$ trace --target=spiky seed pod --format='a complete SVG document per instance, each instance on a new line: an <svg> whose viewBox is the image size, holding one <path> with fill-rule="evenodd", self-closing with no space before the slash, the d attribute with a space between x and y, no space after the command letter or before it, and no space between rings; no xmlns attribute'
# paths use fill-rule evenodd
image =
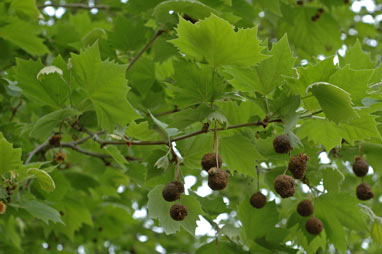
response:
<svg viewBox="0 0 382 254"><path fill-rule="evenodd" d="M266 196L261 193L262 192L257 192L252 195L250 199L250 203L253 207L257 208L261 208L265 206L267 199L266 201Z"/></svg>
<svg viewBox="0 0 382 254"><path fill-rule="evenodd" d="M162 193L163 198L167 201L170 202L174 201L180 198L181 193L185 192L184 191L184 187L182 183L178 181L174 181L167 183L165 187L163 188Z"/></svg>
<svg viewBox="0 0 382 254"><path fill-rule="evenodd" d="M293 177L286 175L278 175L274 181L274 187L277 193L283 198L287 198L293 196L295 192L295 187L294 189L295 182Z"/></svg>
<svg viewBox="0 0 382 254"><path fill-rule="evenodd" d="M49 144L52 146L56 147L60 146L60 144L61 138L62 138L60 134L56 134L52 136L49 140Z"/></svg>
<svg viewBox="0 0 382 254"><path fill-rule="evenodd" d="M306 222L305 227L308 233L312 234L313 235L317 235L321 233L323 228L323 224L321 220L315 217L312 217Z"/></svg>
<svg viewBox="0 0 382 254"><path fill-rule="evenodd" d="M216 158L216 153L206 153L202 158L201 164L203 169L207 171L212 168L214 167L217 168L221 168L222 164L222 159L220 155L218 153L218 163L219 165L217 167Z"/></svg>
<svg viewBox="0 0 382 254"><path fill-rule="evenodd" d="M369 165L368 164L366 160L362 159L362 157L358 156L357 156L354 161L353 166L353 172L354 172L356 176L361 177L365 176L368 172Z"/></svg>
<svg viewBox="0 0 382 254"><path fill-rule="evenodd" d="M356 193L357 197L359 200L363 200L365 201L370 199L374 197L374 194L369 184L365 182L364 182L360 184L359 184L356 189Z"/></svg>
<svg viewBox="0 0 382 254"><path fill-rule="evenodd" d="M173 219L177 221L181 221L185 219L185 218L188 214L188 211L186 207L182 205L178 204L175 204L171 206L170 211L170 215L172 218Z"/></svg>
<svg viewBox="0 0 382 254"><path fill-rule="evenodd" d="M280 153L283 154L287 153L292 149L288 135L284 134L283 135L277 136L273 141L273 146L276 153Z"/></svg>
<svg viewBox="0 0 382 254"><path fill-rule="evenodd" d="M225 188L228 182L229 174L224 170L217 168L212 168L207 172L209 173L208 180L208 186L213 190L221 190Z"/></svg>
<svg viewBox="0 0 382 254"><path fill-rule="evenodd" d="M66 154L61 152L57 152L54 156L54 160L58 163L60 164L60 163L64 162L66 158Z"/></svg>
<svg viewBox="0 0 382 254"><path fill-rule="evenodd" d="M288 170L293 174L294 178L299 179L303 178L305 175L307 166L307 162L309 158L306 154L300 154L291 158L288 165Z"/></svg>
<svg viewBox="0 0 382 254"><path fill-rule="evenodd" d="M182 182L178 181L172 181L173 184L176 185L177 189L178 187L178 192L180 193L184 193L184 184Z"/></svg>
<svg viewBox="0 0 382 254"><path fill-rule="evenodd" d="M312 215L314 211L314 207L313 204L311 200L305 199L307 200L303 200L298 204L297 208L297 212L302 216L306 217Z"/></svg>
<svg viewBox="0 0 382 254"><path fill-rule="evenodd" d="M7 208L6 204L4 204L1 200L0 203L0 214L4 214L6 212L6 208Z"/></svg>

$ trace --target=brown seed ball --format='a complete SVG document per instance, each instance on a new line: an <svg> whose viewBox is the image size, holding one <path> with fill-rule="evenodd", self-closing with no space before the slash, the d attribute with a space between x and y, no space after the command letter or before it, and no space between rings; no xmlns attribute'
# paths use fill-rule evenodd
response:
<svg viewBox="0 0 382 254"><path fill-rule="evenodd" d="M56 134L52 136L49 140L49 144L55 147L56 147L60 146L60 142L62 137L61 136L60 134Z"/></svg>
<svg viewBox="0 0 382 254"><path fill-rule="evenodd" d="M229 174L224 170L215 168L211 168L208 172L209 173L208 180L208 186L213 190L221 190L225 188L228 182Z"/></svg>
<svg viewBox="0 0 382 254"><path fill-rule="evenodd" d="M61 162L65 161L66 157L66 154L61 152L57 152L54 156L54 160L58 163L63 163Z"/></svg>
<svg viewBox="0 0 382 254"><path fill-rule="evenodd" d="M221 168L222 164L222 159L220 155L218 153L218 161L219 165L217 167L216 162L216 153L206 153L202 158L201 164L203 169L207 171L212 168L214 167Z"/></svg>
<svg viewBox="0 0 382 254"><path fill-rule="evenodd" d="M294 178L299 179L303 178L304 177L306 172L307 162L309 158L306 154L300 154L291 158L288 165L288 170L293 174Z"/></svg>
<svg viewBox="0 0 382 254"><path fill-rule="evenodd" d="M294 184L295 184L294 178L290 176L286 175L281 175L277 176L274 182L274 187L277 193L283 198L287 198L293 196L295 192Z"/></svg>
<svg viewBox="0 0 382 254"><path fill-rule="evenodd" d="M178 181L173 181L168 183L167 183L165 187L163 188L162 193L163 198L167 201L170 202L174 201L180 198L180 194L184 192L184 187L182 183Z"/></svg>
<svg viewBox="0 0 382 254"><path fill-rule="evenodd" d="M261 208L265 206L267 199L266 201L266 196L261 193L262 192L258 192L254 194L253 194L250 199L250 203L253 207L257 208Z"/></svg>
<svg viewBox="0 0 382 254"><path fill-rule="evenodd" d="M362 159L362 158L363 157L357 156L353 164L353 171L358 177L362 177L366 175L368 172L369 165L368 164L366 160Z"/></svg>
<svg viewBox="0 0 382 254"><path fill-rule="evenodd" d="M178 204L175 204L171 206L170 211L170 215L172 218L173 219L177 221L182 221L188 215L188 211L186 207L182 205Z"/></svg>
<svg viewBox="0 0 382 254"><path fill-rule="evenodd" d="M1 201L0 202L0 214L4 214L6 211L7 206Z"/></svg>
<svg viewBox="0 0 382 254"><path fill-rule="evenodd" d="M305 217L309 216L313 214L314 210L313 204L311 200L309 200L305 199L307 200L303 200L298 204L297 209L297 211L300 215Z"/></svg>
<svg viewBox="0 0 382 254"><path fill-rule="evenodd" d="M282 154L287 153L292 149L288 135L284 134L284 135L277 136L273 141L273 146L276 153L280 153Z"/></svg>
<svg viewBox="0 0 382 254"><path fill-rule="evenodd" d="M368 183L364 182L360 184L359 184L356 189L356 194L358 199L361 200L368 200L373 198L374 196L374 194L371 188Z"/></svg>
<svg viewBox="0 0 382 254"><path fill-rule="evenodd" d="M311 235L316 235L320 234L323 228L323 224L321 220L315 217L312 217L306 222L305 227L308 233L313 234Z"/></svg>

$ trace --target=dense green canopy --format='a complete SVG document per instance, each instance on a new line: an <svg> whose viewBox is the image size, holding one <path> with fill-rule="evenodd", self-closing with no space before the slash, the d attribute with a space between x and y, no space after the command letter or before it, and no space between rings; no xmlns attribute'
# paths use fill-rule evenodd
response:
<svg viewBox="0 0 382 254"><path fill-rule="evenodd" d="M125 253L134 254L157 253L218 254L243 253L280 254L325 253L380 254L382 242L382 91L382 32L382 1L306 0L88 0L43 1L39 0L1 0L0 5L0 199L0 254L27 253ZM175 180L185 184L185 193L178 183L166 184Z"/></svg>

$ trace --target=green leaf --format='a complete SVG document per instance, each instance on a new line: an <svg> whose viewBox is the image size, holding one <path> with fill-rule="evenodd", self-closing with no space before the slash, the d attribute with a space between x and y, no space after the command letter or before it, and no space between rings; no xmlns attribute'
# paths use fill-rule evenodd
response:
<svg viewBox="0 0 382 254"><path fill-rule="evenodd" d="M330 239L336 247L344 253L346 249L346 241L343 228L344 226L351 230L355 230L360 231L368 229L365 222L365 214L362 213L354 194L344 193L333 193L331 194L324 194L315 200L315 215L319 218L323 220L325 230L329 239Z"/></svg>
<svg viewBox="0 0 382 254"><path fill-rule="evenodd" d="M273 89L282 84L284 80L284 76L293 76L295 72L292 69L295 60L290 49L287 37L285 34L277 43L273 44L272 48L269 52L270 58L264 60L257 66L251 69L247 69L235 67L227 67L225 71L234 77L229 82L237 89L251 92L256 91L264 95L268 94L273 91Z"/></svg>
<svg viewBox="0 0 382 254"><path fill-rule="evenodd" d="M338 70L330 77L328 82L337 86L345 90L351 95L352 101L356 104L360 105L362 99L368 95L367 93L368 87L368 82L373 74L374 70L356 70L350 69L349 65L347 65L343 68Z"/></svg>
<svg viewBox="0 0 382 254"><path fill-rule="evenodd" d="M32 19L37 19L39 15L39 12L36 6L35 0L15 0L11 1L11 8L13 8L19 16L24 17L24 16L29 18Z"/></svg>
<svg viewBox="0 0 382 254"><path fill-rule="evenodd" d="M22 200L19 205L19 206L27 211L33 216L41 220L47 224L51 221L54 223L60 223L64 224L60 217L61 217L57 210L41 202L34 200Z"/></svg>
<svg viewBox="0 0 382 254"><path fill-rule="evenodd" d="M118 16L113 23L114 23L113 31L109 33L109 39L115 48L125 51L137 49L138 48L145 43L146 39L145 34L148 30L144 25L143 22L139 22L139 20L135 21L132 18L128 19L123 16Z"/></svg>
<svg viewBox="0 0 382 254"><path fill-rule="evenodd" d="M74 117L80 114L80 112L74 109L68 108L64 109L61 109L50 113L42 117L34 124L32 129L30 133L30 136L41 139L45 139L51 135L54 129L58 129L60 125L65 119L69 119Z"/></svg>
<svg viewBox="0 0 382 254"><path fill-rule="evenodd" d="M134 121L130 123L126 129L125 133L128 137L132 137L135 138L139 140L152 140L155 135L155 134L152 129L149 129L149 123L146 121L138 123L138 124Z"/></svg>
<svg viewBox="0 0 382 254"><path fill-rule="evenodd" d="M354 45L347 50L345 56L343 57L339 57L339 61L341 65L341 66L345 66L349 64L351 68L358 70L363 69L370 69L374 67L375 63L371 61L370 57L370 53L365 53L362 49L359 39L357 39Z"/></svg>
<svg viewBox="0 0 382 254"><path fill-rule="evenodd" d="M363 109L355 111L359 117L351 120L347 122L343 122L339 124L341 136L348 142L352 144L357 140L361 141L370 138L370 137L381 138L380 134L376 126L377 125L376 120L376 116L370 114L369 109Z"/></svg>
<svg viewBox="0 0 382 254"><path fill-rule="evenodd" d="M52 192L55 188L55 183L51 177L46 171L35 168L32 168L28 170L28 172L36 177L40 185L41 189L42 189L48 192Z"/></svg>
<svg viewBox="0 0 382 254"><path fill-rule="evenodd" d="M142 56L133 66L129 71L127 77L130 86L138 91L142 96L147 94L149 92L153 85L155 81L155 70L154 63L152 59L146 56Z"/></svg>
<svg viewBox="0 0 382 254"><path fill-rule="evenodd" d="M333 58L329 57L322 61L321 61L314 65L309 64L307 67L301 67L297 68L298 78L296 79L288 79L289 86L294 93L304 96L306 92L306 88L311 84L318 82L328 81L330 76L337 71L336 67L333 63Z"/></svg>
<svg viewBox="0 0 382 254"><path fill-rule="evenodd" d="M340 30L338 22L329 14L324 13L316 22L312 22L312 17L316 14L317 8L315 7L305 6L301 8L295 4L281 4L282 17L276 25L278 36L280 36L287 33L291 44L293 45L300 57L311 59L312 57L322 53L327 54L333 53L336 50L341 47L342 42L340 39Z"/></svg>
<svg viewBox="0 0 382 254"><path fill-rule="evenodd" d="M43 44L43 40L37 36L40 30L35 26L28 22L22 21L13 17L8 18L8 24L4 26L0 26L0 37L11 42L21 48L27 52L32 55L39 56L43 55L49 52L48 48Z"/></svg>
<svg viewBox="0 0 382 254"><path fill-rule="evenodd" d="M307 91L311 91L318 101L327 118L337 123L344 121L350 120L358 116L356 112L352 107L351 103L352 104L349 93L334 85L327 83L323 83L319 82L312 85L307 88Z"/></svg>
<svg viewBox="0 0 382 254"><path fill-rule="evenodd" d="M177 13L184 13L196 20L202 19L208 17L211 13L218 14L217 11L202 3L198 1L192 0L169 0L162 2L155 7L153 13L154 18L160 23L168 23L173 20L173 16L168 12L171 10Z"/></svg>
<svg viewBox="0 0 382 254"><path fill-rule="evenodd" d="M373 240L380 245L382 244L382 224L378 222L374 222L372 225L371 231L371 235Z"/></svg>
<svg viewBox="0 0 382 254"><path fill-rule="evenodd" d="M202 104L196 108L195 109L191 108L185 110L181 110L181 111L174 114L172 114L172 118L173 122L169 126L174 127L178 129L183 129L196 122L201 122L209 116L212 111L211 107L210 107L205 104Z"/></svg>
<svg viewBox="0 0 382 254"><path fill-rule="evenodd" d="M262 8L275 14L278 16L282 16L279 0L260 0L258 1Z"/></svg>
<svg viewBox="0 0 382 254"><path fill-rule="evenodd" d="M111 155L114 160L118 163L118 165L124 169L126 168L126 165L127 161L118 148L114 146L106 146L105 149L107 153Z"/></svg>
<svg viewBox="0 0 382 254"><path fill-rule="evenodd" d="M267 57L260 52L265 48L260 46L257 37L257 28L240 29L235 33L234 27L226 21L211 13L211 16L194 24L181 18L179 20L179 24L176 29L178 38L170 41L186 56L195 58L199 60L205 59L214 67L221 65L253 66L267 58Z"/></svg>
<svg viewBox="0 0 382 254"><path fill-rule="evenodd" d="M67 85L59 73L55 72L51 72L48 74L41 76L40 71L44 71L44 67L40 60L35 61L31 60L16 59L17 64L16 71L16 77L18 84L23 90L23 94L24 94L33 101L39 103L43 105L48 105L56 109L62 107L65 103L68 97L68 87ZM40 80L36 79L40 76Z"/></svg>
<svg viewBox="0 0 382 254"><path fill-rule="evenodd" d="M57 224L52 227L62 232L68 236L72 241L74 238L74 233L80 229L83 224L88 224L86 225L93 226L92 216L87 206L86 206L78 201L69 200L65 200L61 206L59 210L63 213L62 217L64 224Z"/></svg>
<svg viewBox="0 0 382 254"><path fill-rule="evenodd" d="M164 186L162 185L158 185L148 193L148 206L149 218L158 219L160 225L163 229L166 234L173 234L180 230L180 223L173 220L170 216L170 211L171 203L164 200L162 196L162 190Z"/></svg>
<svg viewBox="0 0 382 254"><path fill-rule="evenodd" d="M22 149L20 148L13 148L12 144L6 140L2 133L0 131L0 155L1 153L0 162L0 175L12 170L18 170L16 169L22 165L21 159L22 151Z"/></svg>
<svg viewBox="0 0 382 254"><path fill-rule="evenodd" d="M166 170L168 168L170 161L169 163L168 152L167 154L161 157L156 161L154 165L156 168Z"/></svg>
<svg viewBox="0 0 382 254"><path fill-rule="evenodd" d="M248 251L244 251L240 246L230 242L226 242L222 241L219 240L218 244L217 245L215 241L213 241L200 247L196 252L196 254L209 254L214 253L225 254L229 254L233 253L238 254L244 254L249 253Z"/></svg>
<svg viewBox="0 0 382 254"><path fill-rule="evenodd" d="M225 85L220 77L215 73L212 67L205 65L196 65L191 63L181 62L175 62L174 64L175 76L174 74L175 84L173 85L168 85L173 94L173 98L172 102L176 105L180 105L181 107L185 107L202 103L209 103L220 98L224 92Z"/></svg>
<svg viewBox="0 0 382 254"><path fill-rule="evenodd" d="M332 192L338 192L342 183L345 179L345 177L343 173L338 169L332 168L327 168L323 171L322 176L323 174L323 184L326 190L331 193Z"/></svg>
<svg viewBox="0 0 382 254"><path fill-rule="evenodd" d="M341 145L342 135L341 131L339 129L336 124L325 119L308 119L303 121L301 125L297 130L297 135L302 139L306 137L317 144L321 144L325 147L327 151L329 151L336 146Z"/></svg>
<svg viewBox="0 0 382 254"><path fill-rule="evenodd" d="M125 75L126 65L119 65L109 61L101 61L97 43L94 45L88 48L79 55L72 54L73 74L75 85L79 87L85 92L86 96L91 102L97 115L98 125L102 128L109 130L112 130L116 124L124 125L133 120L134 120L140 117L127 100L126 96L129 89L128 88L126 82Z"/></svg>
<svg viewBox="0 0 382 254"><path fill-rule="evenodd" d="M260 238L266 235L267 233L272 231L278 221L278 214L275 202L269 202L261 209L256 209L250 205L249 197L245 198L238 208L237 212L239 218L242 223L242 233L244 237L244 242Z"/></svg>
<svg viewBox="0 0 382 254"><path fill-rule="evenodd" d="M204 213L199 202L194 196L188 195L187 196L183 195L180 199L183 206L184 205L188 210L188 215L184 220L180 222L182 227L188 232L192 235L194 235L195 234L195 230L197 226L196 221L200 220L199 219L199 215L203 215Z"/></svg>
<svg viewBox="0 0 382 254"><path fill-rule="evenodd" d="M241 135L236 135L234 136L221 138L219 141L219 151L224 161L228 166L231 171L237 170L239 172L251 176L256 177L256 169L255 171L256 160L261 160L265 158L258 152L253 144L246 138Z"/></svg>

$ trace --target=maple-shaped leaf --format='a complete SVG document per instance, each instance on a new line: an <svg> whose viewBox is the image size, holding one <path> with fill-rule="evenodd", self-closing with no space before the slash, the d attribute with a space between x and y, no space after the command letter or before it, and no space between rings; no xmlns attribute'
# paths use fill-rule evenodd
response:
<svg viewBox="0 0 382 254"><path fill-rule="evenodd" d="M170 41L183 53L188 57L194 58L198 60L206 60L214 67L222 65L253 66L268 57L260 52L265 48L259 45L259 41L257 38L257 27L245 29L240 28L236 32L233 25L211 13L209 17L194 24L180 17L178 26L176 29L178 38Z"/></svg>
<svg viewBox="0 0 382 254"><path fill-rule="evenodd" d="M226 72L234 77L229 82L237 89L250 92L256 91L265 95L271 92L276 87L282 84L285 76L293 76L294 72L292 68L295 61L289 46L287 37L285 34L277 43L273 44L271 51L269 53L271 57L263 61L257 66L253 68L226 67Z"/></svg>
<svg viewBox="0 0 382 254"><path fill-rule="evenodd" d="M39 29L36 29L36 27L30 23L21 20L13 17L7 19L7 25L0 26L0 37L11 42L24 50L30 54L38 56L45 54L49 52L48 48L43 44L43 40L37 36Z"/></svg>
<svg viewBox="0 0 382 254"><path fill-rule="evenodd" d="M346 52L346 55L343 57L339 57L339 61L342 67L348 64L349 64L351 68L356 69L370 69L374 67L375 63L376 62L372 62L370 57L370 53L368 53L364 52L358 39L357 40L353 46L349 48Z"/></svg>
<svg viewBox="0 0 382 254"><path fill-rule="evenodd" d="M0 131L0 175L7 172L11 170L16 170L22 164L21 161L21 156L22 152L21 148L13 148L12 144L6 140L2 133Z"/></svg>
<svg viewBox="0 0 382 254"><path fill-rule="evenodd" d="M115 124L119 124L123 125L140 117L127 100L126 95L129 90L125 76L126 65L121 65L108 61L102 61L100 55L97 43L83 51L78 55L72 54L74 85L78 86L81 90L85 92L86 96L91 102L97 115L98 125L102 128L109 130L112 130Z"/></svg>
<svg viewBox="0 0 382 254"><path fill-rule="evenodd" d="M370 79L373 74L374 70L370 69L366 70L367 69L361 70L355 70L350 68L348 64L343 68L338 70L330 77L328 82L337 86L341 88L350 93L352 100L355 104L360 105L363 98L367 96L368 84Z"/></svg>
<svg viewBox="0 0 382 254"><path fill-rule="evenodd" d="M287 83L294 94L305 95L306 89L309 85L318 82L324 82L328 81L330 76L337 71L336 67L333 63L333 59L334 58L330 57L322 61L320 61L316 64L310 64L306 66L297 68L298 78L291 78L287 79Z"/></svg>

